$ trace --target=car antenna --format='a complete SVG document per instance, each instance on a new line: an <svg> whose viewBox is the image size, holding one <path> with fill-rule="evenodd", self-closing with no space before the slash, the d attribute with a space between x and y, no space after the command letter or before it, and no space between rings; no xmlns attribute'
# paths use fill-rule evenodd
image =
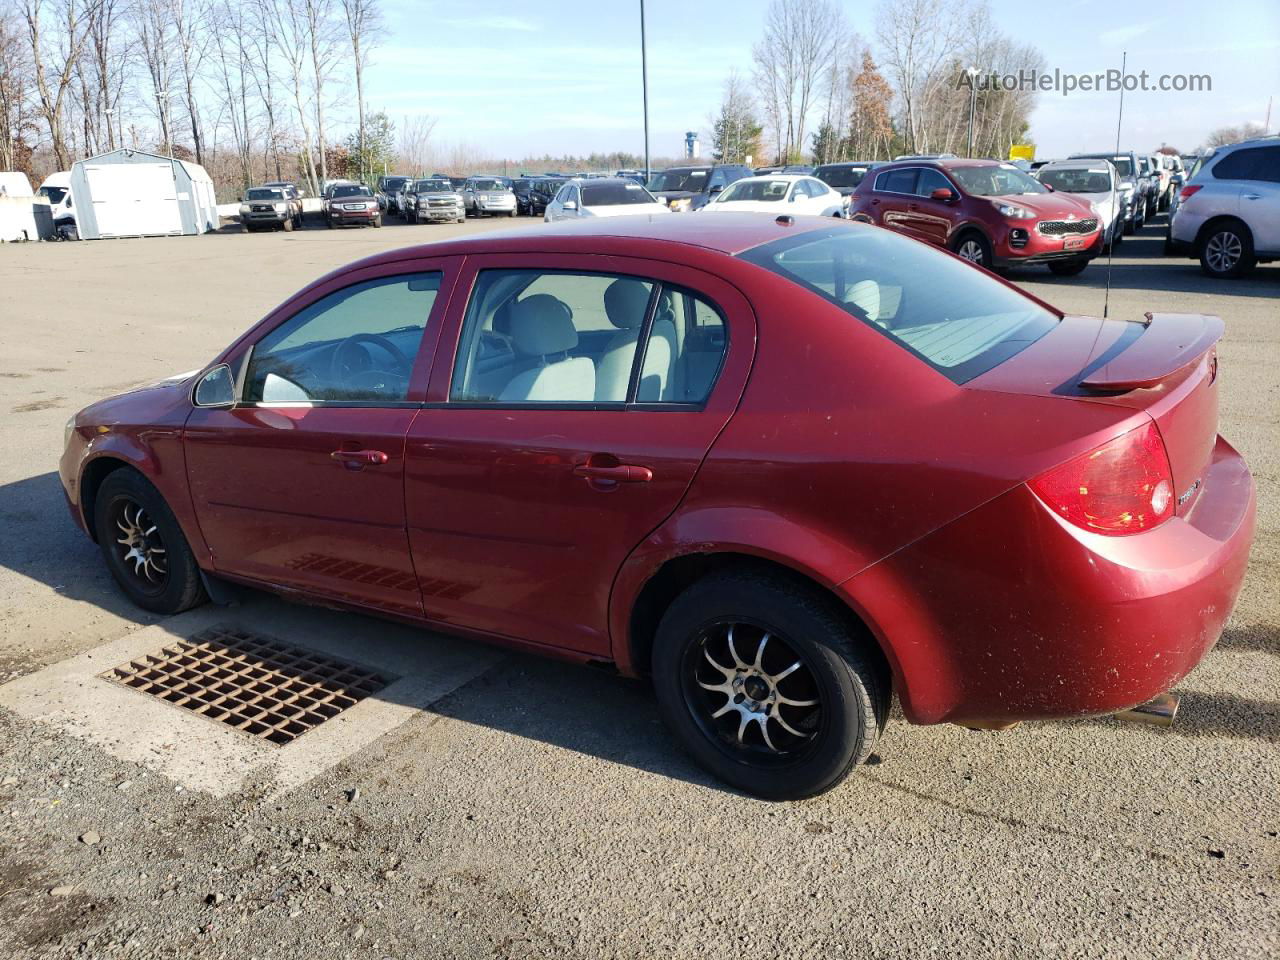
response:
<svg viewBox="0 0 1280 960"><path fill-rule="evenodd" d="M1103 320L1108 318L1112 263L1114 252L1115 232L1114 219L1113 217L1112 236L1111 241L1108 247L1108 255L1104 301ZM1120 96L1116 137L1115 154L1119 154L1123 109L1125 68L1127 64L1127 51L1122 51L1122 65L1120 73ZM1137 176L1136 169L1134 173L1135 194L1136 196ZM1120 229L1124 231L1124 225L1120 224Z"/></svg>

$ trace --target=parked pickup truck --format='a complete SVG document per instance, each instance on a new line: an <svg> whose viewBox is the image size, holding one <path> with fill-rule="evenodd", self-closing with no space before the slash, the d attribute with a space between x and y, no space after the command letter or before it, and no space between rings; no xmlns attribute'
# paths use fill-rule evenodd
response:
<svg viewBox="0 0 1280 960"><path fill-rule="evenodd" d="M245 232L252 232L266 229L291 231L302 227L302 201L284 186L261 186L249 188L239 209L240 221Z"/></svg>

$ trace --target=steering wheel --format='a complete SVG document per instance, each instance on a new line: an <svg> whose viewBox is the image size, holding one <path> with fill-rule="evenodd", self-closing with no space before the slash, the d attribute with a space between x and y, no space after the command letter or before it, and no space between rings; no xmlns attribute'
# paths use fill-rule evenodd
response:
<svg viewBox="0 0 1280 960"><path fill-rule="evenodd" d="M376 381L366 384L372 389L386 388L386 378L392 377L404 384L408 381L407 371L411 370L411 362L397 346L384 336L368 333L357 333L346 338L337 345L332 355L331 372L334 379L353 387L363 385L356 381L371 377L380 378ZM368 351L362 349L355 353L355 348L366 343L379 347L391 358L393 366L400 369L383 369L372 366L373 361Z"/></svg>

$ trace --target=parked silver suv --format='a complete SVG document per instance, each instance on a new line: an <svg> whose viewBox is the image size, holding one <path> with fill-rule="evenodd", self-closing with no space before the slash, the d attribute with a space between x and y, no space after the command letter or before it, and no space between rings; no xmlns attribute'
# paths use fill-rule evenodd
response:
<svg viewBox="0 0 1280 960"><path fill-rule="evenodd" d="M1169 222L1165 253L1199 258L1203 271L1211 277L1238 277L1250 271L1258 263L1280 258L1280 136L1273 135L1222 147L1202 159L1181 191L1176 208Z"/></svg>
<svg viewBox="0 0 1280 960"><path fill-rule="evenodd" d="M501 177L480 176L468 178L463 188L463 199L467 216L502 215L514 217L517 211L517 201L509 179Z"/></svg>
<svg viewBox="0 0 1280 960"><path fill-rule="evenodd" d="M463 199L454 191L451 181L445 178L427 178L413 181L406 189L404 196L403 217L406 222L464 222Z"/></svg>

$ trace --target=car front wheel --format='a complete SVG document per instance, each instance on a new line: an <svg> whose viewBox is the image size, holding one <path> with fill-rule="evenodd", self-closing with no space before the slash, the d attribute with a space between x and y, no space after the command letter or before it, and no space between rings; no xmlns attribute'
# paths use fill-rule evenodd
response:
<svg viewBox="0 0 1280 960"><path fill-rule="evenodd" d="M957 256L964 260L989 269L992 264L992 257L990 245L980 233L970 232L961 236L952 247Z"/></svg>
<svg viewBox="0 0 1280 960"><path fill-rule="evenodd" d="M123 467L109 474L98 490L94 510L95 533L109 570L127 597L138 606L156 613L175 614L204 602L207 598L195 559L176 519L158 490L141 473Z"/></svg>
<svg viewBox="0 0 1280 960"><path fill-rule="evenodd" d="M806 585L767 573L747 569L710 575L689 588L670 605L658 628L652 658L653 678L662 716L669 729L702 767L736 788L770 800L801 799L834 787L869 756L886 719L891 692L888 674L867 645L875 642L855 627L834 603Z"/></svg>

